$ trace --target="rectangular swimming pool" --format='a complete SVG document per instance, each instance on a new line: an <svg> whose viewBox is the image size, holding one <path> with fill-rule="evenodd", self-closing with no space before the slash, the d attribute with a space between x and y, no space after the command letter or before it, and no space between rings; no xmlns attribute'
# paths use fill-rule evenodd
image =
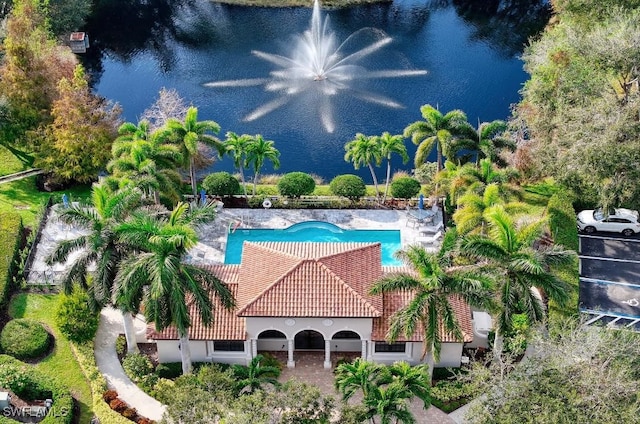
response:
<svg viewBox="0 0 640 424"><path fill-rule="evenodd" d="M353 242L370 243L381 242L382 265L389 266L398 266L403 264L392 255L401 248L401 236L399 230L346 230L329 223L318 221L309 221L296 224L286 229L245 229L239 228L235 230L230 229L227 240L225 255L225 264L237 264L241 263L242 248L244 241L259 242L263 241L278 242Z"/></svg>

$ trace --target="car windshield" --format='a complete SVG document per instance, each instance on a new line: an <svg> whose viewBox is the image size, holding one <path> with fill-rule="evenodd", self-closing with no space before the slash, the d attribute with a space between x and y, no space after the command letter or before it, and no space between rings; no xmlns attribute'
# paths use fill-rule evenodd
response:
<svg viewBox="0 0 640 424"><path fill-rule="evenodd" d="M599 221L603 220L604 218L603 210L601 208L599 209L594 210L593 215L594 220Z"/></svg>

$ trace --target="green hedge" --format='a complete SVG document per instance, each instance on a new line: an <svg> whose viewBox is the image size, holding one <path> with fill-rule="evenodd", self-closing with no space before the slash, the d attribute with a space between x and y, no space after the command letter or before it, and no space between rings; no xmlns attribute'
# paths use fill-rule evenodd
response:
<svg viewBox="0 0 640 424"><path fill-rule="evenodd" d="M9 356L5 355L0 355L0 387L8 388L24 400L43 400L49 398L53 400L53 406L45 418L39 423L44 424L70 424L73 420L73 410L74 406L73 399L67 388L63 385L47 376L44 376L31 366ZM17 422L3 416L0 420L0 424L11 423Z"/></svg>
<svg viewBox="0 0 640 424"><path fill-rule="evenodd" d="M0 213L0 304L0 308L5 308L7 299L12 287L13 277L15 273L16 259L19 253L21 239L23 230L21 217L13 213Z"/></svg>
<svg viewBox="0 0 640 424"><path fill-rule="evenodd" d="M132 422L117 412L112 410L107 403L103 400L102 395L107 389L107 384L105 378L99 371L95 362L94 350L92 341L81 344L71 344L74 353L83 372L90 383L92 394L92 409L95 415L99 420L101 424L131 424Z"/></svg>
<svg viewBox="0 0 640 424"><path fill-rule="evenodd" d="M4 353L8 354L18 359L25 359L36 358L46 353L49 349L51 345L51 336L40 322L30 319L15 319L8 322L2 330L0 337L0 345Z"/></svg>
<svg viewBox="0 0 640 424"><path fill-rule="evenodd" d="M549 222L551 233L555 243L560 244L570 249L578 251L578 235L576 221L576 215L572 205L572 199L565 193L559 192L552 195L548 202L547 209L549 217Z"/></svg>

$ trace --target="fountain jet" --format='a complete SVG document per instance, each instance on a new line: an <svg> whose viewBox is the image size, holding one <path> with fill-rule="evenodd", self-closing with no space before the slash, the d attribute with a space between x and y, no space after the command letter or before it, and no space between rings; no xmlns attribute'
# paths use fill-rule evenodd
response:
<svg viewBox="0 0 640 424"><path fill-rule="evenodd" d="M380 94L354 89L350 81L383 78L413 77L427 74L426 70L404 70L400 69L369 71L358 63L364 58L377 52L394 40L381 31L373 28L365 28L358 30L338 45L335 33L331 30L328 15L323 21L319 1L315 0L309 29L295 37L295 44L290 57L256 50L252 51L253 55L278 67L279 69L271 71L268 78L241 79L206 83L207 87L243 87L263 85L266 91L280 93L279 97L258 107L244 117L244 121L253 121L287 104L293 96L304 94L314 95L314 102L317 106L321 123L327 132L333 132L335 128L334 109L330 99L342 91L349 92L353 96L364 101L392 108L401 108L401 104ZM360 49L349 50L356 38L365 32L375 35L375 41Z"/></svg>

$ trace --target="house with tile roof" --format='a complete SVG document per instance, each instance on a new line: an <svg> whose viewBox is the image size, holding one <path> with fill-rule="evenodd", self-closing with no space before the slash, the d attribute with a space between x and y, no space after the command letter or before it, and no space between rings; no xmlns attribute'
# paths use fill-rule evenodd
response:
<svg viewBox="0 0 640 424"><path fill-rule="evenodd" d="M226 310L214 299L215 310L213 323L202 323L194 310L191 314L190 343L192 360L247 364L260 352L287 352L287 367L295 367L296 352L314 350L324 354L324 368L330 368L336 359L348 353L381 363L391 363L401 360L414 364L420 363L423 349L421 328L409 338L401 338L390 345L385 339L389 325L389 318L412 298L410 292L370 295L369 288L386 273L411 272L409 268L381 266L381 243L248 242L244 242L241 264L235 265L214 265L206 268L230 287L237 304L234 310ZM441 360L436 366L460 366L463 344L473 342L471 307L460 299L452 297L451 301L463 333L463 341L441 330L442 345ZM148 337L156 342L159 362L180 362L180 354L177 330L172 327L158 333L150 324Z"/></svg>

